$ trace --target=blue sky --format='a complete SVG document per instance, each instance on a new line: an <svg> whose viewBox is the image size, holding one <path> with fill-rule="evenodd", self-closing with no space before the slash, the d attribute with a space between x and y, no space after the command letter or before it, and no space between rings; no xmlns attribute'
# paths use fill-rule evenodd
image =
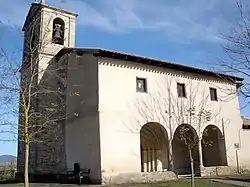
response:
<svg viewBox="0 0 250 187"><path fill-rule="evenodd" d="M187 2L186 0L46 0L48 4L76 12L80 15L77 19L76 36L76 45L87 47L99 47L112 49L176 62L209 69L213 67L217 57L224 58L221 46L224 42L219 35L221 33L227 34L229 29L232 28L237 20L238 16L235 6L235 0L192 0ZM30 5L34 1L30 0L13 0L3 1L0 1L0 44L10 53L14 52L20 61L21 59L22 37L21 28ZM16 142L2 143L0 142L0 154L16 154ZM243 109L241 114L248 115L247 109Z"/></svg>

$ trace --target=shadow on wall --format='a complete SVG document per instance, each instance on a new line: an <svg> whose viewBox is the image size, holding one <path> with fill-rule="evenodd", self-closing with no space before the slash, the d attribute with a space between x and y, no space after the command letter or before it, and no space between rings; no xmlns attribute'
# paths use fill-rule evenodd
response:
<svg viewBox="0 0 250 187"><path fill-rule="evenodd" d="M99 121L98 108L98 77L97 58L88 54L80 56L73 52L70 54L66 54L60 57L56 56L49 62L47 67L43 74L39 83L35 88L39 90L38 96L32 100L36 111L40 112L40 118L36 122L41 130L35 137L39 142L31 144L30 152L31 152L30 167L31 165L30 173L34 172L40 175L45 175L49 174L54 175L65 172L72 169L75 162L79 163L83 169L90 169L90 177L94 183L101 183L101 170L100 147ZM19 174L23 173L21 168ZM74 115L78 112L78 116ZM43 123L47 125L42 126Z"/></svg>
<svg viewBox="0 0 250 187"><path fill-rule="evenodd" d="M66 109L67 118L65 122L65 140L67 169L72 169L74 163L79 163L82 169L90 169L90 179L95 183L101 183L101 158L100 137L99 114L98 107L99 103L98 82L98 58L90 54L79 54L72 52L67 55L66 61L68 62L67 71ZM59 63L64 63L62 58L61 62Z"/></svg>

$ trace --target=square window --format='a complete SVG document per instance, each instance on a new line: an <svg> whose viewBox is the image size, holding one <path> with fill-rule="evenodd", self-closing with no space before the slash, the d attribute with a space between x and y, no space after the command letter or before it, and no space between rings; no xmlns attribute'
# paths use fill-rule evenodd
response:
<svg viewBox="0 0 250 187"><path fill-rule="evenodd" d="M243 124L242 125L242 129L245 130L250 130L250 119L248 118L242 117Z"/></svg>
<svg viewBox="0 0 250 187"><path fill-rule="evenodd" d="M250 130L250 125L248 124L243 124L242 127L243 130Z"/></svg>
<svg viewBox="0 0 250 187"><path fill-rule="evenodd" d="M210 88L210 95L211 101L218 101L217 94L217 90L214 88Z"/></svg>
<svg viewBox="0 0 250 187"><path fill-rule="evenodd" d="M185 84L179 83L177 83L177 89L178 97L186 97L186 95Z"/></svg>
<svg viewBox="0 0 250 187"><path fill-rule="evenodd" d="M136 86L137 92L147 92L147 83L145 78L138 78L137 76L136 81Z"/></svg>

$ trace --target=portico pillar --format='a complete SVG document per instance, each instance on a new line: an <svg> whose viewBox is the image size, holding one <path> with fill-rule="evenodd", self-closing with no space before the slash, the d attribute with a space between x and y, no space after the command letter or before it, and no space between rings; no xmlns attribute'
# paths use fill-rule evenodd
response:
<svg viewBox="0 0 250 187"><path fill-rule="evenodd" d="M155 149L154 152L154 157L155 159L154 158L155 167L155 171L157 171L157 149Z"/></svg>
<svg viewBox="0 0 250 187"><path fill-rule="evenodd" d="M152 173L154 169L153 164L153 149L150 149L150 170Z"/></svg>
<svg viewBox="0 0 250 187"><path fill-rule="evenodd" d="M151 151L149 148L147 153L148 161L147 159L148 163L147 161L148 164L148 172L151 172Z"/></svg>
<svg viewBox="0 0 250 187"><path fill-rule="evenodd" d="M203 162L202 149L202 140L203 139L199 138L198 146L199 154L199 162L200 166L199 164L200 170L203 166Z"/></svg>
<svg viewBox="0 0 250 187"><path fill-rule="evenodd" d="M147 151L145 150L141 151L143 152L143 161L142 168L143 166L142 172L146 172L147 170Z"/></svg>
<svg viewBox="0 0 250 187"><path fill-rule="evenodd" d="M156 164L155 153L155 149L152 149L151 153L152 155L152 170L153 172L156 171L155 168Z"/></svg>
<svg viewBox="0 0 250 187"><path fill-rule="evenodd" d="M157 150L157 158L156 156L157 162L157 171L162 171L163 169L162 158L162 154L161 150Z"/></svg>
<svg viewBox="0 0 250 187"><path fill-rule="evenodd" d="M147 149L146 152L146 162L145 160L146 166L146 172L149 172L149 149Z"/></svg>

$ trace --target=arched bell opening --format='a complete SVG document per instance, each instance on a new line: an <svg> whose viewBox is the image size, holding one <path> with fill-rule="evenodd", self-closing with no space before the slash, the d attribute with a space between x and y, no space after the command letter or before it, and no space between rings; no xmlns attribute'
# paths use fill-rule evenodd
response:
<svg viewBox="0 0 250 187"><path fill-rule="evenodd" d="M53 21L53 25L52 40L53 43L61 45L64 45L64 41L65 29L65 25L64 21L60 18L55 18Z"/></svg>

